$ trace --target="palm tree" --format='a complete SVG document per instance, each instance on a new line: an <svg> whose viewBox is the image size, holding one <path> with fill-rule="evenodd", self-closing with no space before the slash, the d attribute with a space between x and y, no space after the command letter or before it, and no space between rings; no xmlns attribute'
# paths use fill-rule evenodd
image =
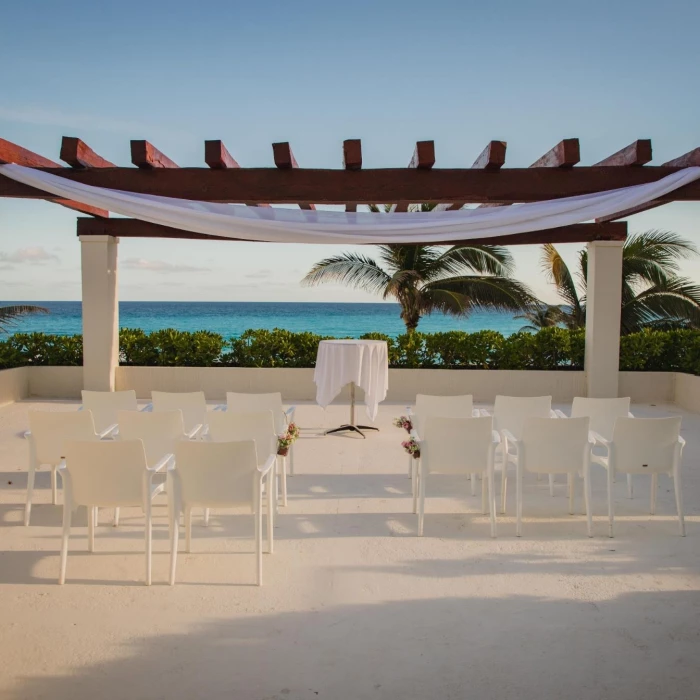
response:
<svg viewBox="0 0 700 700"><path fill-rule="evenodd" d="M10 306L0 307L0 332L9 332L10 327L19 317L30 314L39 313L49 313L49 310L44 307L29 305L16 305Z"/></svg>
<svg viewBox="0 0 700 700"><path fill-rule="evenodd" d="M559 306L553 305L541 304L522 314L515 316L515 319L528 321L528 323L520 328L520 332L527 331L531 331L535 332L544 328L556 326L563 322L563 314L562 310Z"/></svg>
<svg viewBox="0 0 700 700"><path fill-rule="evenodd" d="M700 327L700 287L688 279L677 276L680 260L697 255L698 251L692 243L671 232L651 230L630 236L625 243L623 250L621 332L625 334L635 332L647 327L677 325ZM585 303L587 264L587 254L585 250L579 251L577 272L573 275L554 246L548 243L543 247L542 267L550 281L555 285L567 309L562 311L561 322L569 328L585 327Z"/></svg>
<svg viewBox="0 0 700 700"><path fill-rule="evenodd" d="M387 244L378 246L380 264L369 256L348 251L317 262L301 282L308 286L335 282L380 295L383 299L394 298L401 305L401 317L409 334L416 329L422 316L435 312L465 317L474 309L493 309L509 311L527 311L536 301L528 287L511 277L514 265L511 255L505 248L491 245L458 245L449 247L422 245ZM433 205L416 205L425 211L429 211ZM380 211L374 204L371 210Z"/></svg>

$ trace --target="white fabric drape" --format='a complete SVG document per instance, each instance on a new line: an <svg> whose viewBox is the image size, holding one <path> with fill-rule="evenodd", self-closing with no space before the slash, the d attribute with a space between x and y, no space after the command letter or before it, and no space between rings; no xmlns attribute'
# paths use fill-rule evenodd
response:
<svg viewBox="0 0 700 700"><path fill-rule="evenodd" d="M503 207L439 212L414 212L382 214L364 212L350 213L335 211L306 211L283 208L263 208L186 200L93 187L34 169L12 164L0 165L0 174L54 195L153 223L204 234L255 241L309 243L363 244L382 243L429 243L444 240L464 240L516 234L585 222L643 205L700 178L700 167L686 168L652 183L579 196Z"/></svg>
<svg viewBox="0 0 700 700"><path fill-rule="evenodd" d="M376 418L379 403L385 399L388 389L388 349L386 341L358 340L345 339L339 340L320 341L319 345L314 376L314 381L317 386L317 403L325 409L347 384L353 382L364 390L367 415L372 421Z"/></svg>

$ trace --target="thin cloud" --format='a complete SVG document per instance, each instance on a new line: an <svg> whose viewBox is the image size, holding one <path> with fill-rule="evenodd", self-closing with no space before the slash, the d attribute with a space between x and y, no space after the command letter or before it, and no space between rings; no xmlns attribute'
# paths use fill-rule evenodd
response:
<svg viewBox="0 0 700 700"><path fill-rule="evenodd" d="M121 262L121 267L132 270L137 270L160 273L185 273L206 272L210 271L210 268L169 263L165 261L157 260L149 260L142 258L129 258Z"/></svg>
<svg viewBox="0 0 700 700"><path fill-rule="evenodd" d="M0 252L0 262L7 264L40 264L59 260L58 256L47 251L42 247L32 247L22 248L10 253L6 253Z"/></svg>

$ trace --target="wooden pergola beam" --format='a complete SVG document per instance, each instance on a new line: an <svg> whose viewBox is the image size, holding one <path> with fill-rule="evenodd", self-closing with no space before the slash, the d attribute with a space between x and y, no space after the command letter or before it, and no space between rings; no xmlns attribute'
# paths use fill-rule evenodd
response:
<svg viewBox="0 0 700 700"><path fill-rule="evenodd" d="M650 139L640 139L635 141L631 144L595 164L594 167L608 166L619 167L625 167L640 166L644 165L652 160L652 145Z"/></svg>
<svg viewBox="0 0 700 700"><path fill-rule="evenodd" d="M222 140L205 140L205 162L210 168L215 169L240 168L240 165L231 155L224 144Z"/></svg>
<svg viewBox="0 0 700 700"><path fill-rule="evenodd" d="M432 169L435 163L435 152L434 141L431 140L427 141L421 141L417 142L411 159L408 165L408 169L423 170L428 170ZM412 201L405 200L400 200L391 206L390 212L407 212Z"/></svg>
<svg viewBox="0 0 700 700"><path fill-rule="evenodd" d="M604 223L620 219L658 207L670 201L666 199L658 199L636 207L621 211L609 216L596 219L596 223ZM686 168L687 167L700 166L700 148L696 148L679 157L666 162L662 167Z"/></svg>
<svg viewBox="0 0 700 700"><path fill-rule="evenodd" d="M362 169L362 148L360 139L348 139L343 142L343 166L345 170L354 171ZM357 202L347 202L345 208L346 212L357 212Z"/></svg>
<svg viewBox="0 0 700 700"><path fill-rule="evenodd" d="M130 142L132 163L141 169L169 168L176 169L180 167L177 164L165 155L149 142L145 140L133 140Z"/></svg>
<svg viewBox="0 0 700 700"><path fill-rule="evenodd" d="M108 168L117 167L115 164L101 157L79 138L63 136L61 145L60 158L69 165L74 168Z"/></svg>
<svg viewBox="0 0 700 700"><path fill-rule="evenodd" d="M272 144L274 161L277 168L284 171L289 170L299 169L299 166L293 153L289 142L278 142ZM308 210L315 210L315 203L306 201L298 201L298 205L301 209Z"/></svg>
<svg viewBox="0 0 700 700"><path fill-rule="evenodd" d="M57 163L4 139L0 138L0 164L13 163L27 167L66 170ZM77 212L89 214L96 217L105 218L109 217L108 211L66 199L51 196L46 193L38 192L38 198L53 202ZM0 178L0 180L7 180L7 178ZM31 188L27 189L35 191Z"/></svg>
<svg viewBox="0 0 700 700"><path fill-rule="evenodd" d="M511 235L469 240L473 244L514 245L530 245L546 243L572 243L599 240L624 240L627 234L627 224L623 222L612 222L604 224L585 223L539 231ZM225 238L182 230L158 225L136 219L118 218L102 221L79 217L77 231L78 236L103 235L125 238L172 238L177 239L234 241L242 239ZM446 239L440 243L448 245L466 242Z"/></svg>
<svg viewBox="0 0 700 700"><path fill-rule="evenodd" d="M578 138L569 138L561 141L530 166L530 168L538 168L542 167L551 168L571 168L575 165L580 162L580 147Z"/></svg>

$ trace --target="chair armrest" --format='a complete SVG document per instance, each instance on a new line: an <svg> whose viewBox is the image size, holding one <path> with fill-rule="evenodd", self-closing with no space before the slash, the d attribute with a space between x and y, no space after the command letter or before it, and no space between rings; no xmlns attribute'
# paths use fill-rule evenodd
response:
<svg viewBox="0 0 700 700"><path fill-rule="evenodd" d="M58 465L56 467L57 470L62 470L66 468L66 462L65 458L62 458Z"/></svg>
<svg viewBox="0 0 700 700"><path fill-rule="evenodd" d="M484 408L480 409L479 408L480 416L483 417L491 417L494 415L486 409L482 409Z"/></svg>
<svg viewBox="0 0 700 700"><path fill-rule="evenodd" d="M284 410L285 417L288 424L294 422L294 418L296 407L297 406L290 406L285 412Z"/></svg>
<svg viewBox="0 0 700 700"><path fill-rule="evenodd" d="M492 444L496 445L501 443L501 439L500 435L498 431L492 430Z"/></svg>
<svg viewBox="0 0 700 700"><path fill-rule="evenodd" d="M685 439L681 436L678 437L678 442L682 447L686 445L686 443Z"/></svg>
<svg viewBox="0 0 700 700"><path fill-rule="evenodd" d="M152 467L148 467L148 470L154 472L160 472L164 469L169 469L172 461L174 463L174 454L167 454L156 464Z"/></svg>
<svg viewBox="0 0 700 700"><path fill-rule="evenodd" d="M509 443L513 443L515 446L519 445L521 441L514 436L508 429L503 429L502 431L503 435Z"/></svg>
<svg viewBox="0 0 700 700"><path fill-rule="evenodd" d="M153 412L153 403L148 403L140 409L143 412Z"/></svg>
<svg viewBox="0 0 700 700"><path fill-rule="evenodd" d="M414 415L414 407L409 405L405 407L407 412L407 416L411 417L412 416Z"/></svg>
<svg viewBox="0 0 700 700"><path fill-rule="evenodd" d="M258 468L260 473L261 477L269 473L276 463L277 455L273 454L270 454L267 459L264 465Z"/></svg>
<svg viewBox="0 0 700 700"><path fill-rule="evenodd" d="M96 433L99 435L100 439L104 439L108 437L113 437L118 431L119 425L116 423L109 426L103 431Z"/></svg>
<svg viewBox="0 0 700 700"><path fill-rule="evenodd" d="M32 437L32 432L28 430L24 432L23 437L26 439L31 439Z"/></svg>
<svg viewBox="0 0 700 700"><path fill-rule="evenodd" d="M220 405L217 405L211 410L216 411L226 411L227 409L227 404L218 404Z"/></svg>
<svg viewBox="0 0 700 700"><path fill-rule="evenodd" d="M636 417L632 414L632 413L628 411L627 417L632 418Z"/></svg>
<svg viewBox="0 0 700 700"><path fill-rule="evenodd" d="M203 424L198 424L192 428L189 432L185 431L185 437L188 439L192 439L198 435L203 428Z"/></svg>
<svg viewBox="0 0 700 700"><path fill-rule="evenodd" d="M565 414L559 409L555 409L550 412L550 416L553 418L558 418L565 419L569 417Z"/></svg>
<svg viewBox="0 0 700 700"><path fill-rule="evenodd" d="M415 440L415 441L420 442L421 440L415 428L412 428L409 434L409 437Z"/></svg>
<svg viewBox="0 0 700 700"><path fill-rule="evenodd" d="M606 439L598 433L594 431L589 431L589 439L592 439L593 443L596 444L602 445L609 448L611 444L611 441Z"/></svg>

